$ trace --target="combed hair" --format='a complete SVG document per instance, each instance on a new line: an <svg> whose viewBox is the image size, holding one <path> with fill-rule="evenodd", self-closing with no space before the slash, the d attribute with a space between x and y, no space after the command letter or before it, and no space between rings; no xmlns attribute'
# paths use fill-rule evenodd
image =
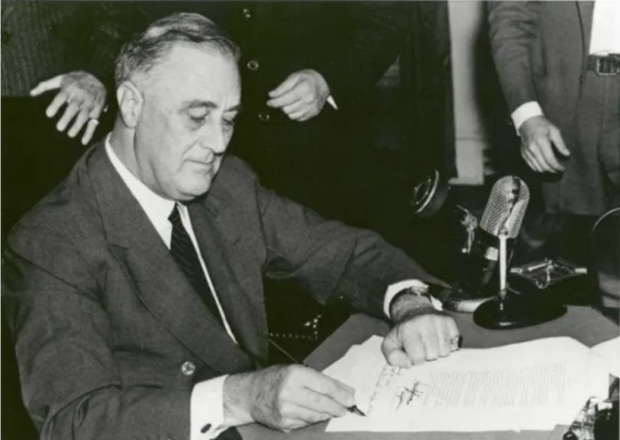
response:
<svg viewBox="0 0 620 440"><path fill-rule="evenodd" d="M240 55L239 49L236 44L226 37L212 21L201 15L193 13L175 13L154 22L143 32L135 35L123 46L116 61L115 78L117 86L128 79L136 72L147 72L157 64L165 56L172 46L178 43L187 43L197 45L205 45L238 62Z"/></svg>

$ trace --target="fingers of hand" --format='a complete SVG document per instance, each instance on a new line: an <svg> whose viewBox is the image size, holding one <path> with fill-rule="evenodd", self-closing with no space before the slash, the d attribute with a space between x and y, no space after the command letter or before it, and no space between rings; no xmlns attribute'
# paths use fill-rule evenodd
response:
<svg viewBox="0 0 620 440"><path fill-rule="evenodd" d="M62 74L47 80L39 83L35 88L30 91L30 96L34 97L38 96L48 91L60 88L62 82L65 75Z"/></svg>
<svg viewBox="0 0 620 440"><path fill-rule="evenodd" d="M291 104L284 106L282 109L286 114L290 116L294 113L298 113L302 111L306 111L309 107L307 103L302 99L296 101Z"/></svg>
<svg viewBox="0 0 620 440"><path fill-rule="evenodd" d="M281 417L281 426L278 428L286 432L312 424L327 420L331 418L331 415L318 411L314 411L304 407L294 404L289 404L282 408Z"/></svg>
<svg viewBox="0 0 620 440"><path fill-rule="evenodd" d="M64 113L57 123L56 126L57 130L61 132L65 130L71 120L73 119L80 109L79 104L72 102L70 102L65 109Z"/></svg>
<svg viewBox="0 0 620 440"><path fill-rule="evenodd" d="M90 141L98 125L97 121L96 119L92 119L87 122L86 128L82 137L81 142L83 145L87 145Z"/></svg>
<svg viewBox="0 0 620 440"><path fill-rule="evenodd" d="M305 108L301 110L290 114L289 113L289 118L296 121L304 121L309 119L317 114L317 112L312 108Z"/></svg>
<svg viewBox="0 0 620 440"><path fill-rule="evenodd" d="M435 360L437 357L435 350L429 353L430 344L432 337L428 335L424 338L420 332L409 331L404 333L401 337L401 342L405 352L413 364L416 365L422 364L427 360ZM406 322L402 327L407 327ZM436 339L431 342L437 343Z"/></svg>
<svg viewBox="0 0 620 440"><path fill-rule="evenodd" d="M523 158L531 169L537 172L541 173L543 171L542 170L536 161L533 155L528 149L524 148L522 148L522 156Z"/></svg>
<svg viewBox="0 0 620 440"><path fill-rule="evenodd" d="M555 157L549 136L538 138L531 148L534 157L543 171L553 173L562 171L563 167L559 163Z"/></svg>
<svg viewBox="0 0 620 440"><path fill-rule="evenodd" d="M334 417L344 415L346 411L347 404L354 405L353 392L351 388L316 371L302 366L294 365L285 368L277 387L267 384L272 389L277 389L272 404L261 404L263 412L265 408L272 407L267 421L269 425L285 431L294 429Z"/></svg>
<svg viewBox="0 0 620 440"><path fill-rule="evenodd" d="M281 406L279 416L278 418L266 424L269 426L284 432L288 432L316 423L330 419L331 417L327 414L310 410L304 407L291 403L286 403Z"/></svg>
<svg viewBox="0 0 620 440"><path fill-rule="evenodd" d="M397 337L397 329L393 328L387 335L382 344L382 351L388 363L393 366L403 368L408 368L412 365L410 360L406 353L402 349Z"/></svg>
<svg viewBox="0 0 620 440"><path fill-rule="evenodd" d="M54 98L46 110L46 115L49 119L55 116L62 105L63 105L69 101L69 95L64 91L60 91Z"/></svg>
<svg viewBox="0 0 620 440"><path fill-rule="evenodd" d="M315 391L309 388L306 388L299 393L293 402L300 407L304 408L314 413L323 414L327 417L340 417L347 413L346 406L341 404L329 396Z"/></svg>
<svg viewBox="0 0 620 440"><path fill-rule="evenodd" d="M384 354L389 363L396 366L406 366L406 362L402 358L398 351L404 352L410 361L415 365L447 356L453 351L458 350L459 334L455 322L450 316L443 314L428 314L414 317L410 320L397 325L383 343Z"/></svg>
<svg viewBox="0 0 620 440"><path fill-rule="evenodd" d="M314 99L314 96L311 88L307 81L300 80L289 90L275 98L270 99L267 104L272 107L285 109L284 108L296 103L308 103Z"/></svg>
<svg viewBox="0 0 620 440"><path fill-rule="evenodd" d="M354 391L351 387L341 382L331 378L321 373L311 369L306 369L304 382L304 388L311 392L323 397L331 402L329 406L315 408L335 416L343 414L343 409L346 410L346 408L355 404ZM320 400L321 403L326 403L328 401Z"/></svg>
<svg viewBox="0 0 620 440"><path fill-rule="evenodd" d="M302 78L297 72L291 75L275 89L269 92L269 96L272 98L278 98L288 92L292 90Z"/></svg>
<svg viewBox="0 0 620 440"><path fill-rule="evenodd" d="M570 152L565 144L560 132L556 127L552 127L550 131L550 138L559 153L566 157L570 157Z"/></svg>
<svg viewBox="0 0 620 440"><path fill-rule="evenodd" d="M83 109L77 114L77 116L68 132L68 136L71 138L74 138L89 120L88 112ZM89 124L92 125L97 125L95 124Z"/></svg>

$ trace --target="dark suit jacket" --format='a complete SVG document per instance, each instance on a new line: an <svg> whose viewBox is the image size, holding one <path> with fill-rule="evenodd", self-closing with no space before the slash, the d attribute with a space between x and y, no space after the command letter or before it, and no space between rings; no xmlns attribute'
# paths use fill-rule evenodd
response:
<svg viewBox="0 0 620 440"><path fill-rule="evenodd" d="M359 157L369 153L373 143L372 120L374 86L403 48L411 19L408 2L311 2L300 1L268 2L166 1L162 2L144 2L138 6L149 21L174 12L196 12L208 17L220 25L241 49L240 71L242 76L243 93L242 100L243 110L237 119L237 129L231 143L230 150L245 160L255 169L265 185L324 214L343 216L340 208L344 205L354 208L363 201L347 202L356 186L351 184L346 197L340 181L352 178L347 173L347 167L353 166L360 175ZM302 69L314 69L323 75L338 106L338 112L327 103L319 115L306 122L291 121L282 111L267 106L268 94L291 74Z"/></svg>
<svg viewBox="0 0 620 440"><path fill-rule="evenodd" d="M380 317L386 285L409 277L437 282L402 252L386 244L377 235L323 219L312 212L261 187L248 167L235 157L227 157L207 196L188 206L196 235L216 290L239 345L234 344L185 279L144 212L115 171L101 145L96 145L85 153L67 179L27 215L10 235L6 258L3 299L9 325L15 335L24 401L44 439L148 439L158 438L187 439L189 430L189 408L192 385L198 381L254 368L254 359L265 359L267 346L257 331L266 331L261 277L297 280L322 303L345 302L354 308ZM196 364L196 373L188 377L180 369L186 360Z"/></svg>
<svg viewBox="0 0 620 440"><path fill-rule="evenodd" d="M581 214L597 214L588 212L588 201L574 197L574 187L582 182L584 173L600 173L596 148L592 145L579 145L577 120L582 81L586 70L594 1L567 1L557 2L535 1L495 1L488 3L491 39L495 63L510 113L527 101L538 101L548 119L558 126L571 153L566 170L560 180L543 182L543 192L547 210L570 212Z"/></svg>

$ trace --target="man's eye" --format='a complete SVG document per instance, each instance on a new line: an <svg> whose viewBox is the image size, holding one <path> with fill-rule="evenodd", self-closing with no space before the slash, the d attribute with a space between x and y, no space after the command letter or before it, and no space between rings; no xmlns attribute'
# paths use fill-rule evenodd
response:
<svg viewBox="0 0 620 440"><path fill-rule="evenodd" d="M224 119L223 122L226 127L230 127L230 128L234 127L235 123L235 120L233 119Z"/></svg>
<svg viewBox="0 0 620 440"><path fill-rule="evenodd" d="M199 123L203 123L206 119L206 115L196 116L190 115L190 117L191 121L198 124Z"/></svg>

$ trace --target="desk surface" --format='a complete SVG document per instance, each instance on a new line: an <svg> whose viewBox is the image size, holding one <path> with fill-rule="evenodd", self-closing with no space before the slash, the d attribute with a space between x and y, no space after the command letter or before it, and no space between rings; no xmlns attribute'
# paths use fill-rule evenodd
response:
<svg viewBox="0 0 620 440"><path fill-rule="evenodd" d="M569 336L589 346L611 339L619 335L619 327L589 307L569 307L567 314L555 321L519 330L486 330L473 323L471 314L453 314L463 338L463 348L478 348L493 347L547 337L562 336ZM400 433L325 433L326 423L322 423L287 434L280 433L255 424L238 429L244 440L305 440L325 438L331 440L402 440L413 436L421 440L454 439L458 440L465 439L487 440L496 439L504 440L511 439L561 439L563 428L558 426L554 432L530 431L517 433L509 431L504 432L464 433L418 433L414 434ZM307 363L320 371L345 354L351 345L361 343L373 334L384 335L388 329L387 323L361 315L355 315L348 320L307 358Z"/></svg>

